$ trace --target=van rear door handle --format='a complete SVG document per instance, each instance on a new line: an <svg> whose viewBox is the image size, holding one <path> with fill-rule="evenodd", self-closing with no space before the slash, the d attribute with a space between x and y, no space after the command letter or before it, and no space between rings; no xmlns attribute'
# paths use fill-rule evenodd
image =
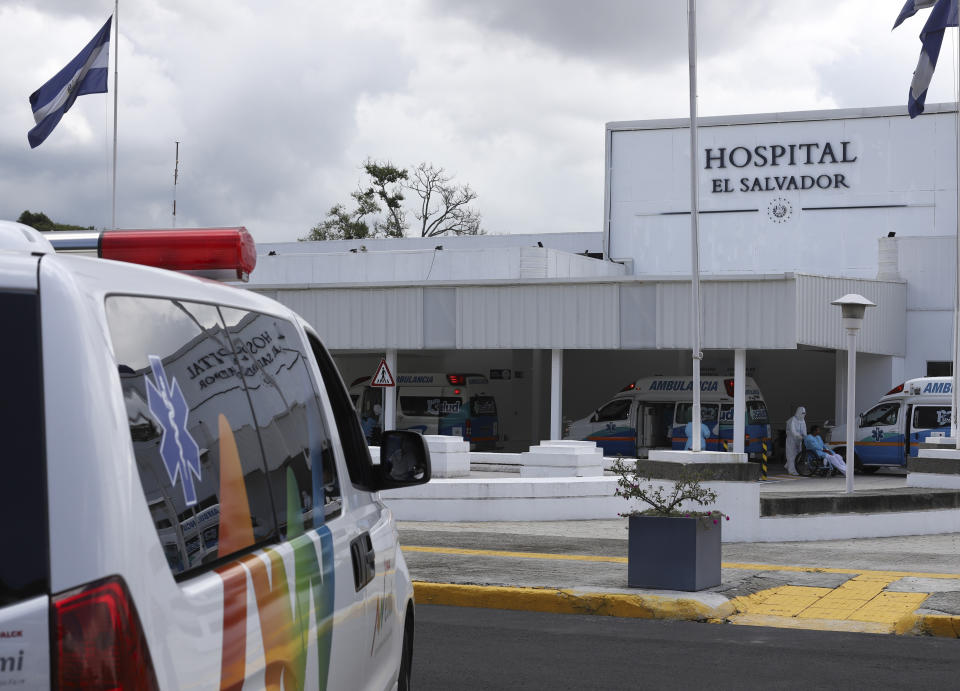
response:
<svg viewBox="0 0 960 691"><path fill-rule="evenodd" d="M351 558L355 581L355 588L357 593L370 582L372 581L375 575L375 554L369 532L365 532L358 537L353 539L350 544Z"/></svg>

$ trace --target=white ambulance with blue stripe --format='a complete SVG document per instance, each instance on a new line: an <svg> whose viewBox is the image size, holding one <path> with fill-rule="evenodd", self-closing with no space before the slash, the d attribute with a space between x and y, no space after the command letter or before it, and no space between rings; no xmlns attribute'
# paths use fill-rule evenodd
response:
<svg viewBox="0 0 960 691"><path fill-rule="evenodd" d="M607 456L621 455L629 457L644 456L650 448L684 449L687 439L685 426L691 420L693 381L691 376L658 376L639 378L627 385L614 397L601 405L589 415L570 424L564 436L570 439L595 441ZM701 420L711 431L705 442L705 450L732 450L734 419L733 407L734 379L729 377L705 376L701 378ZM752 458L759 459L765 443L769 449L771 433L767 410L761 391L752 378L745 377L745 451Z"/></svg>
<svg viewBox="0 0 960 691"><path fill-rule="evenodd" d="M916 457L920 444L931 436L948 436L950 432L951 416L952 377L925 377L911 379L897 386L882 397L878 403L859 416L854 436L856 469L865 472L874 472L882 467L905 467L909 457ZM846 457L846 426L838 426L831 429L829 445L838 453Z"/></svg>

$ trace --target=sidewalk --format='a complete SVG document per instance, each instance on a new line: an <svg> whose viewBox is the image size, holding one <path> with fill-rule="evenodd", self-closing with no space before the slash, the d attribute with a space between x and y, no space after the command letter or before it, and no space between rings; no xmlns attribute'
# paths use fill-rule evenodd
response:
<svg viewBox="0 0 960 691"><path fill-rule="evenodd" d="M400 522L400 539L420 603L634 617L672 619L797 628L960 637L960 534L790 543L724 543L721 583L718 587L696 593L626 589L627 530L623 520L490 523Z"/></svg>

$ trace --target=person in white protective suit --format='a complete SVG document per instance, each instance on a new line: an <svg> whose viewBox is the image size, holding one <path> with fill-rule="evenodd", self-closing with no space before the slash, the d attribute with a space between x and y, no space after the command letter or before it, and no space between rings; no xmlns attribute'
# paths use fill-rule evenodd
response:
<svg viewBox="0 0 960 691"><path fill-rule="evenodd" d="M795 465L795 460L801 449L803 440L807 433L805 418L806 411L804 406L799 406L794 415L786 421L785 465L787 472L791 475L798 475Z"/></svg>

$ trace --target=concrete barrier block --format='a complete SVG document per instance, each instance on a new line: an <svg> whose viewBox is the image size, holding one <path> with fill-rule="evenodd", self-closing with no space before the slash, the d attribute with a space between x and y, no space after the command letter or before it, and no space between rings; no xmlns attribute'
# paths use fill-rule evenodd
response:
<svg viewBox="0 0 960 691"><path fill-rule="evenodd" d="M439 478L461 478L469 476L470 470L470 459L469 442L464 441L461 437L457 437L441 435L423 435L431 454L432 476Z"/></svg>

